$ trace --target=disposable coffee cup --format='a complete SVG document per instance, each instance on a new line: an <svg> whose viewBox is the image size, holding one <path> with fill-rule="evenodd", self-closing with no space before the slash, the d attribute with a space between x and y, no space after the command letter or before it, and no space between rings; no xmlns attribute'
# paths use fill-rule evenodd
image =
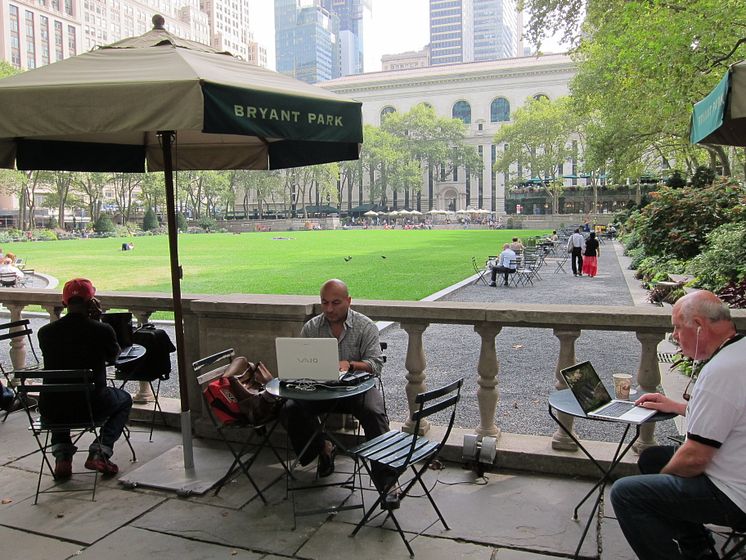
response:
<svg viewBox="0 0 746 560"><path fill-rule="evenodd" d="M617 373L613 375L613 379L616 398L622 400L629 400L630 392L632 381L632 374Z"/></svg>

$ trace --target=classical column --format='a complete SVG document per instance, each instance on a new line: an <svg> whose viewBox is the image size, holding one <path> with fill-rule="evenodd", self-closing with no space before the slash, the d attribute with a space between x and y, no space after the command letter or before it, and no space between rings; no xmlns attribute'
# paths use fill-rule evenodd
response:
<svg viewBox="0 0 746 560"><path fill-rule="evenodd" d="M63 306L55 305L42 305L49 315L49 323L53 322L59 319L64 308Z"/></svg>
<svg viewBox="0 0 746 560"><path fill-rule="evenodd" d="M425 383L425 374L426 360L421 336L428 326L427 322L401 322L401 327L408 335L408 344L405 362L405 366L408 372L405 376L407 380L406 391L409 409L409 417L402 429L411 433L415 427L411 416L417 409L415 402L416 396L426 390ZM420 422L420 435L426 433L431 425L426 419Z"/></svg>
<svg viewBox="0 0 746 560"><path fill-rule="evenodd" d="M138 381L138 385L139 385L137 393L133 397L133 402L139 404L144 404L156 401L149 382L145 381ZM152 311L147 310L131 309L130 311L135 317L139 326L146 324L149 320Z"/></svg>
<svg viewBox="0 0 746 560"><path fill-rule="evenodd" d="M574 347L575 342L580 335L580 330L576 329L554 329L553 334L560 340L560 349L555 374L555 388L559 390L568 388L560 373L561 370L572 365L576 362ZM552 448L556 450L573 451L577 451L577 446L567 434L559 427L552 437ZM557 417L562 424L568 431L573 432L573 417L563 413L556 412Z"/></svg>
<svg viewBox="0 0 746 560"><path fill-rule="evenodd" d="M9 354L13 369L16 370L24 369L26 365L26 336L18 336L10 340L10 347ZM22 312L26 304L5 304L6 308L10 311L10 316L11 322L20 321ZM14 332L23 330L22 326L11 328L9 332Z"/></svg>
<svg viewBox="0 0 746 560"><path fill-rule="evenodd" d="M499 394L497 387L499 366L495 346L495 339L502 327L493 323L479 323L474 326L474 330L480 335L481 339L479 362L477 368L479 377L477 395L480 417L480 424L476 431L477 435L488 436L499 438L501 430L495 423L495 415Z"/></svg>
<svg viewBox="0 0 746 560"><path fill-rule="evenodd" d="M637 379L639 389L645 392L653 392L657 391L661 381L659 364L657 356L657 349L659 344L664 337L666 333L658 332L636 332L636 336L641 345L641 353ZM651 422L640 426L640 436L633 446L633 450L638 453L649 447L657 445L654 435L655 423Z"/></svg>

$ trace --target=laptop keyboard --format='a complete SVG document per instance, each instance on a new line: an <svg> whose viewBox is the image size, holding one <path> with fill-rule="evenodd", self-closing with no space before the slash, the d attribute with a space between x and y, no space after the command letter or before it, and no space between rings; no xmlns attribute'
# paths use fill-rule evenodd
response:
<svg viewBox="0 0 746 560"><path fill-rule="evenodd" d="M614 417L619 417L626 413L634 407L634 403L630 402L615 402L597 412L597 414L601 414L605 416Z"/></svg>

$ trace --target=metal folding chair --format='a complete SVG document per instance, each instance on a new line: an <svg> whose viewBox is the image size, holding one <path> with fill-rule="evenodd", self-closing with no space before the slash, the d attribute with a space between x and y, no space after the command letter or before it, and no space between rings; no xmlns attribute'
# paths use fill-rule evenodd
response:
<svg viewBox="0 0 746 560"><path fill-rule="evenodd" d="M564 268L567 263L569 257L569 253L563 253L557 257L556 262L556 267L554 273L556 274L560 272L564 273L568 272Z"/></svg>
<svg viewBox="0 0 746 560"><path fill-rule="evenodd" d="M368 476L372 476L372 467L375 465L393 470L399 478L410 469L413 475L408 481L401 482L400 501L404 501L416 483L419 484L436 513L438 518L408 540L397 519L393 509L375 513L391 488L376 488L378 497L352 532L351 536L355 536L363 526L377 518L382 513L386 514L382 524L391 519L411 556L415 556L410 542L440 520L445 529L449 528L422 477L447 441L453 426L457 404L460 398L460 393L463 382L462 378L443 387L419 394L414 398L419 409L411 416L415 424L412 434L399 431L390 431L351 449L348 453L355 459L361 493L363 488L362 474L358 462L367 472ZM426 418L437 413L447 414L449 418L446 429L440 441L432 441L425 437L419 435L421 422Z"/></svg>
<svg viewBox="0 0 746 560"><path fill-rule="evenodd" d="M240 470L244 474L263 502L267 504L265 496L250 473L250 469L265 447L269 447L286 472L289 472L286 464L271 441L271 436L279 422L279 418L263 424L251 424L247 418L230 423L221 422L214 413L210 402L205 391L210 382L221 378L234 357L234 351L232 347L194 362L192 366L197 378L204 405L213 424L226 447L233 456L234 460L222 478L216 483L214 495L218 495L223 486ZM225 433L229 430L238 428L251 428L251 435L242 443L231 442ZM250 458L243 459L252 450L254 451ZM211 366L216 366L208 371L204 371Z"/></svg>
<svg viewBox="0 0 746 560"><path fill-rule="evenodd" d="M95 496L99 471L84 471L84 474L94 475L94 482L92 488L61 488L61 483L56 482L50 487L41 491L42 478L45 466L54 478L54 469L49 459L52 432L60 430L69 430L74 433L73 440L74 446L87 432L98 438L106 418L95 418L93 411L93 396L96 390L92 370L82 369L80 370L18 370L13 373L20 383L16 390L23 403L29 422L29 428L42 454L38 477L34 505L38 502L39 494L48 493L76 492L93 490L91 501L95 501ZM63 421L57 418L34 417L31 406L27 404L29 394L38 394L40 398L64 398L69 405L69 416ZM126 431L122 433L133 455L133 462L136 458Z"/></svg>
<svg viewBox="0 0 746 560"><path fill-rule="evenodd" d="M473 285L477 285L481 280L481 283L487 286L487 282L484 277L489 271L489 269L486 265L480 266L477 262L476 257L472 256L472 265L475 273L477 277L473 283Z"/></svg>
<svg viewBox="0 0 746 560"><path fill-rule="evenodd" d="M30 327L30 321L27 319L16 321L4 324L0 324L0 341L17 339L22 337L26 337L26 346L31 352L34 362L24 369L29 370L38 369L40 366L40 361L36 352L31 335L33 331ZM17 396L15 388L14 367L6 368L0 362L0 371L3 375L5 379L7 387ZM6 411L1 422L5 422L11 411ZM1 332L7 330L7 332Z"/></svg>

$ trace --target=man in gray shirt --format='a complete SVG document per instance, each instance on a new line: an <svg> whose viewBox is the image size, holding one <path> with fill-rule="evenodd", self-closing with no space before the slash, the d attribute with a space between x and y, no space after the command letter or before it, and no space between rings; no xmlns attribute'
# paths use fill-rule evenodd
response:
<svg viewBox="0 0 746 560"><path fill-rule="evenodd" d="M321 434L304 449L318 426L318 415L331 411L352 414L362 425L366 439L371 439L389 431L389 422L384 410L383 397L376 386L363 394L346 398L326 401L300 401L288 400L284 408L284 415L292 445L302 465L308 465L314 458L319 457L317 471L320 478L334 473L335 446ZM320 291L322 313L308 321L301 330L301 337L318 338L337 338L339 351L339 370L344 371L364 371L379 376L383 365L378 330L374 322L364 315L350 309L351 300L346 284L340 280L332 279L323 284ZM397 480L389 471L379 469L373 471L374 482L380 489L391 489ZM389 508L398 506L394 499L385 501Z"/></svg>

